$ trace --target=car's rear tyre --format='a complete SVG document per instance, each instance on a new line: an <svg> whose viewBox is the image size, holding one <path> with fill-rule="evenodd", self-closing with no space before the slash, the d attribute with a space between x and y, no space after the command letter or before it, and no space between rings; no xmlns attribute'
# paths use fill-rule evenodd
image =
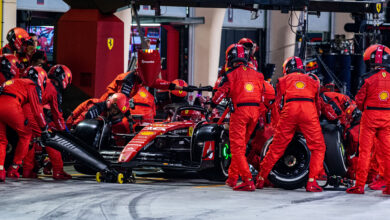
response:
<svg viewBox="0 0 390 220"><path fill-rule="evenodd" d="M268 177L271 182L277 187L290 190L300 188L306 184L308 176L309 171L310 157L310 152L306 146L306 142L303 136L299 134L296 134L288 146L284 154L277 162L274 166ZM272 142L273 137L266 142L261 155L263 159Z"/></svg>

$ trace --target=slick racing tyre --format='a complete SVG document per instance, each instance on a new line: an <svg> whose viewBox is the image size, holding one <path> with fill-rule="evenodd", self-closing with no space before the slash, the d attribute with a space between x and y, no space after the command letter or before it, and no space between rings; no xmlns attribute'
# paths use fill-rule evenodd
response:
<svg viewBox="0 0 390 220"><path fill-rule="evenodd" d="M228 131L224 130L223 130L220 135L220 139L218 141L215 149L216 153L214 163L214 167L209 169L203 170L202 169L201 173L205 178L212 180L220 181L224 181L227 179L228 175L228 170L231 162L231 158L230 145Z"/></svg>
<svg viewBox="0 0 390 220"><path fill-rule="evenodd" d="M325 157L324 162L325 162L328 176L336 176L345 177L347 172L347 167L346 163L347 163L345 151L343 142L342 137L342 133L341 129L336 124L332 124L325 120L321 121L321 125L326 147Z"/></svg>
<svg viewBox="0 0 390 220"><path fill-rule="evenodd" d="M296 134L292 140L289 144L284 154L277 162L274 166L268 177L271 182L277 187L290 190L300 188L306 184L308 176L309 170L310 156L310 152L306 145L306 141L301 134ZM266 142L260 157L264 158L272 142L273 137Z"/></svg>

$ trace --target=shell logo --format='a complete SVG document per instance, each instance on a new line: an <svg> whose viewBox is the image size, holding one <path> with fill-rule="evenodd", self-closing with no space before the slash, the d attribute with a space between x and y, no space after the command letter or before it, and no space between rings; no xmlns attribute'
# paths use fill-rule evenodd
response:
<svg viewBox="0 0 390 220"><path fill-rule="evenodd" d="M382 72L382 76L385 78L387 76L386 72Z"/></svg>
<svg viewBox="0 0 390 220"><path fill-rule="evenodd" d="M71 77L71 75L72 74L68 73L68 77Z"/></svg>
<svg viewBox="0 0 390 220"><path fill-rule="evenodd" d="M246 91L251 92L254 90L254 87L252 83L248 83L244 85L246 86L245 87Z"/></svg>
<svg viewBox="0 0 390 220"><path fill-rule="evenodd" d="M9 85L13 84L13 80L9 80L4 83L5 86L9 86Z"/></svg>
<svg viewBox="0 0 390 220"><path fill-rule="evenodd" d="M13 63L16 63L16 60L12 60Z"/></svg>
<svg viewBox="0 0 390 220"><path fill-rule="evenodd" d="M139 133L142 135L147 136L149 136L155 134L155 132L149 131L144 131Z"/></svg>
<svg viewBox="0 0 390 220"><path fill-rule="evenodd" d="M389 97L389 93L386 91L382 91L381 93L380 91L379 98L381 101L387 101Z"/></svg>
<svg viewBox="0 0 390 220"><path fill-rule="evenodd" d="M22 38L22 35L18 35L18 38Z"/></svg>
<svg viewBox="0 0 390 220"><path fill-rule="evenodd" d="M347 113L350 114L351 110L349 109L348 108Z"/></svg>
<svg viewBox="0 0 390 220"><path fill-rule="evenodd" d="M140 92L140 96L144 98L147 96L145 92Z"/></svg>
<svg viewBox="0 0 390 220"><path fill-rule="evenodd" d="M304 89L305 87L305 83L301 81L299 81L295 83L295 87L298 89Z"/></svg>

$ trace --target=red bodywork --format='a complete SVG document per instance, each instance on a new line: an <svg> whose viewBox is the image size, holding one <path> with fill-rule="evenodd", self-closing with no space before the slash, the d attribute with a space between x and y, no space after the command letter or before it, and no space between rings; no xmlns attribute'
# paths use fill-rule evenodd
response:
<svg viewBox="0 0 390 220"><path fill-rule="evenodd" d="M180 121L176 122L165 123L163 122L150 124L144 128L126 145L121 154L118 160L119 163L130 162L137 154L140 151L145 147L159 135L175 130L181 129L188 128L188 135L191 136L193 131L193 129L196 124L190 121Z"/></svg>

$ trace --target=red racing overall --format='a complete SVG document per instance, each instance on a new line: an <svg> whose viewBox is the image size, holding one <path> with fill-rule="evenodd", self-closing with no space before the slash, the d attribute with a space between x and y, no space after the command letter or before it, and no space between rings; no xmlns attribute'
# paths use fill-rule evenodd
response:
<svg viewBox="0 0 390 220"><path fill-rule="evenodd" d="M280 118L277 125L273 141L260 167L261 167L259 175L264 179L266 179L274 165L284 153L288 145L298 129L302 132L307 141L307 145L311 153L309 172L309 178L314 178L318 176L323 164L325 149L324 139L322 133L319 121L319 112L320 108L319 93L319 82L315 80L308 75L296 72L287 75L279 79L277 86L276 106L284 100L283 107L280 114Z"/></svg>
<svg viewBox="0 0 390 220"><path fill-rule="evenodd" d="M46 125L40 99L37 93L36 84L29 79L15 79L4 82L4 88L0 96L0 118L0 166L4 165L6 147L8 143L6 135L6 126L10 127L16 131L19 137L14 158L14 164L21 165L24 157L26 156L31 137L31 132L28 131L28 121L21 106L26 105L31 108L33 116L37 122L39 128L44 128Z"/></svg>
<svg viewBox="0 0 390 220"><path fill-rule="evenodd" d="M62 114L62 110L60 109L61 101L57 90L53 84L51 80L48 80L44 95L43 96L43 105L49 105L53 118L53 123L49 124L51 128L60 131L65 131L65 123ZM46 152L48 153L53 169L53 175L59 173L63 171L63 165L62 156L60 152L50 147L46 147ZM39 127L32 114L31 109L27 104L23 108L25 114L28 118L33 137L37 137L41 136L41 131ZM23 173L33 170L35 163L35 147L36 143L34 143L32 147L23 161Z"/></svg>
<svg viewBox="0 0 390 220"><path fill-rule="evenodd" d="M364 110L362 116L360 125L359 148L358 170L356 174L356 187L364 187L367 178L371 155L373 146L375 142L375 137L377 137L380 144L375 151L380 153L383 162L386 185L390 187L390 107L390 102L389 98L390 90L390 73L383 69L380 69L367 76L364 83L358 92L355 98L359 109Z"/></svg>
<svg viewBox="0 0 390 220"><path fill-rule="evenodd" d="M252 178L245 155L246 149L246 145L258 121L260 114L260 107L262 99L264 78L262 74L254 70L243 65L241 65L227 72L224 76L221 83L212 100L213 108L227 96L231 98L234 105L234 112L231 113L229 134L231 147L232 161L229 170L229 178L238 179L238 174L240 175L243 181L250 181Z"/></svg>

